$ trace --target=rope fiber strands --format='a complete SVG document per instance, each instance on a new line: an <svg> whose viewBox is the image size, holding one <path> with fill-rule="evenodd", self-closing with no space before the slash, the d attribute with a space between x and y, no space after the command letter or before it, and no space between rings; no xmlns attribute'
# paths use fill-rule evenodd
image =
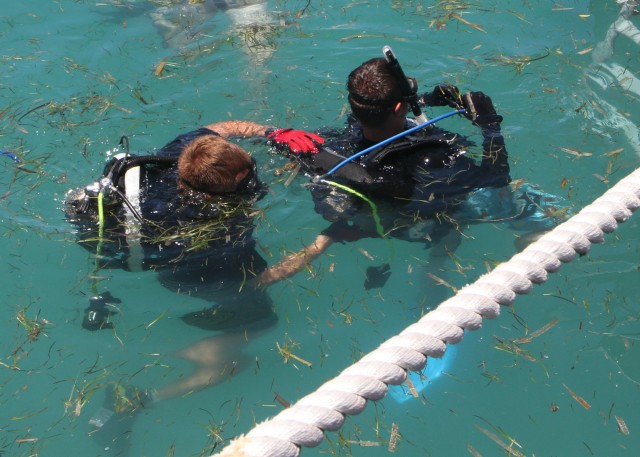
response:
<svg viewBox="0 0 640 457"><path fill-rule="evenodd" d="M640 167L574 216L472 284L464 287L454 296L389 340L337 376L274 417L258 425L248 433L234 440L217 455L225 457L292 457L300 455L301 447L314 447L322 442L325 431L335 431L342 427L346 415L356 415L363 411L368 400L380 400L387 394L388 385L399 385L405 381L408 371L418 371L424 369L428 357L443 357L448 344L459 343L465 330L474 330L481 327L483 318L494 318L500 315L500 306L513 304L517 294L527 294L533 285L546 282L548 272L557 272L562 263L572 261L577 254L584 256L589 250L591 244L604 242L604 234L614 231L620 222L625 222L640 205Z"/></svg>

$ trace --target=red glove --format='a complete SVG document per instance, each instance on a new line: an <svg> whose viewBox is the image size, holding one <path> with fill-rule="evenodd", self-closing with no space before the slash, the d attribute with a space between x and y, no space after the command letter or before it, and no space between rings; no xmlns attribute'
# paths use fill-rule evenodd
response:
<svg viewBox="0 0 640 457"><path fill-rule="evenodd" d="M266 137L273 142L279 147L287 147L293 154L306 153L318 153L318 145L322 145L324 143L324 139L317 135L300 130L288 129L277 129L267 133Z"/></svg>

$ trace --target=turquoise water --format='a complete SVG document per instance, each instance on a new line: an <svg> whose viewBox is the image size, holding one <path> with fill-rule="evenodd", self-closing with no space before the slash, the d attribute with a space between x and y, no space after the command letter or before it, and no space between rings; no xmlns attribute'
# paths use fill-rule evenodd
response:
<svg viewBox="0 0 640 457"><path fill-rule="evenodd" d="M622 36L601 67L590 71L596 46L620 12L616 1L578 1L394 2L270 1L265 4L275 20L268 33L236 32L230 15L220 11L192 30L203 33L177 47L167 46L150 18L157 5L141 1L29 1L4 4L1 23L0 125L1 147L22 158L22 169L8 157L0 157L0 206L3 297L0 366L0 452L9 455L202 455L281 410L280 398L293 403L453 293L434 276L459 289L516 252L515 242L523 232L501 222L465 226L463 241L443 270L428 263L428 251L418 243L370 239L333 247L307 271L269 289L279 316L278 324L247 344L244 351L250 365L216 386L145 408L104 442L88 422L101 408L109 381L156 389L189 376L194 367L177 352L212 334L186 325L177 317L204 306L204 302L163 289L152 272L94 271L92 257L74 243L74 236L60 209L66 191L95 180L121 135L129 135L133 151L146 152L199 125L234 118L306 129L340 125L345 111L344 82L349 71L390 44L405 68L426 89L443 80L457 84L463 90L483 90L492 97L501 115L514 178L525 180L568 200L575 210L592 201L640 164L637 122L640 111L631 78L640 70L637 45ZM303 455L387 455L393 424L399 428L396 455L505 455L497 439L528 456L632 456L640 450L638 317L640 231L637 215L585 256L568 265L479 331L467 334L443 374L423 391L423 398L400 403L390 398L369 406L361 416L350 418L317 449L304 449ZM325 224L315 212L301 176L286 187L285 160L270 154L265 146L245 140L270 188L256 234L263 253L270 263L310 242ZM89 298L96 291L109 291L120 300L114 331L86 332L80 325ZM365 268L388 260L393 271L384 289L364 289ZM619 81L603 88L589 81L588 74L602 75L615 64L627 71ZM450 119L443 127L480 138L477 132L462 119ZM42 331L30 339L20 317L43 324ZM547 326L548 330L516 349L512 342ZM285 348L303 361L283 357L277 347ZM621 433L618 422L623 420L630 433ZM582 407L568 388L591 407Z"/></svg>

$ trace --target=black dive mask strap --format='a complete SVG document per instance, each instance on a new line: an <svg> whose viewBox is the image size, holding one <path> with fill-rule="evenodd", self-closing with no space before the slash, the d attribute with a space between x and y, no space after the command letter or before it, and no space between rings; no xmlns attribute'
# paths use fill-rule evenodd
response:
<svg viewBox="0 0 640 457"><path fill-rule="evenodd" d="M236 188L236 192L243 193L252 193L261 186L261 182L259 180L257 170L257 164L255 158L251 157L252 162L252 166L249 172L238 184Z"/></svg>

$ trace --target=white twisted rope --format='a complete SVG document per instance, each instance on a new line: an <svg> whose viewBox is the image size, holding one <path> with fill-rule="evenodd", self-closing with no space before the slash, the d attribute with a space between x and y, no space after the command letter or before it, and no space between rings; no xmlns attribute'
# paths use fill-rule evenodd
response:
<svg viewBox="0 0 640 457"><path fill-rule="evenodd" d="M548 272L557 272L563 262L572 261L576 254L587 254L591 244L604 242L604 233L615 231L618 222L625 222L640 205L640 167L573 217L536 241L527 248L459 292L396 336L392 337L339 375L276 416L258 425L246 435L231 442L219 455L224 456L263 457L294 457L299 455L302 447L313 447L322 443L324 431L337 431L342 425L346 415L355 415L362 412L368 400L379 400L385 396L389 385L399 385L405 381L408 370L417 371L424 369L428 357L442 357L448 344L455 344L463 338L464 330L474 330L481 327L483 318L496 318L500 312L500 305L511 305L515 300L516 294L527 294L534 283L546 282Z"/></svg>

